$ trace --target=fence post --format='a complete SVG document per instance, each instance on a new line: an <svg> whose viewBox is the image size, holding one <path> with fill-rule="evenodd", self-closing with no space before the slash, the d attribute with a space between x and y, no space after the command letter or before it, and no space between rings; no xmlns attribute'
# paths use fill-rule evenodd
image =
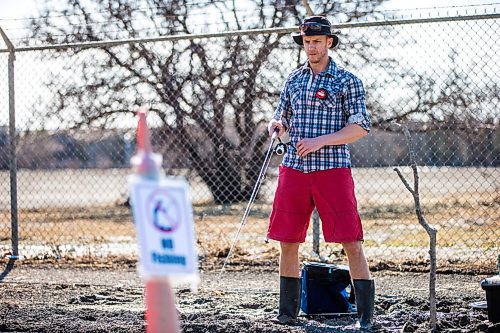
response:
<svg viewBox="0 0 500 333"><path fill-rule="evenodd" d="M320 256L319 247L319 237L320 229L319 220L319 216L318 212L316 208L314 208L313 215L312 214L313 226L313 253L315 253L318 257Z"/></svg>
<svg viewBox="0 0 500 333"><path fill-rule="evenodd" d="M0 33L9 51L8 66L8 78L9 100L9 159L10 181L11 220L11 230L12 252L8 259L14 260L19 258L18 243L18 218L17 195L17 168L16 145L16 134L15 111L14 75L15 48L5 33L0 26Z"/></svg>

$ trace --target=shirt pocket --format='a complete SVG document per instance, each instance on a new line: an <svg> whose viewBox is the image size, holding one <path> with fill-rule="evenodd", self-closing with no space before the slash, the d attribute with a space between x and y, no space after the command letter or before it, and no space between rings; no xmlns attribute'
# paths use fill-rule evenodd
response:
<svg viewBox="0 0 500 333"><path fill-rule="evenodd" d="M317 106L320 106L322 111L327 112L341 112L342 108L342 106L343 96L341 91L333 91L327 95L327 98L323 99L318 99L319 101L319 105Z"/></svg>

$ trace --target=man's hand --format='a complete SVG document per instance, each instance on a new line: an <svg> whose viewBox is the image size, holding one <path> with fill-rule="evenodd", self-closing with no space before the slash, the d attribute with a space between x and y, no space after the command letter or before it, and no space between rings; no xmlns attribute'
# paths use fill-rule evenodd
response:
<svg viewBox="0 0 500 333"><path fill-rule="evenodd" d="M349 124L343 128L339 131L330 134L324 135L314 138L309 138L300 140L296 146L297 152L299 156L303 157L310 153L314 152L325 146L330 145L341 145L350 143L354 142L368 134L369 133L358 124Z"/></svg>
<svg viewBox="0 0 500 333"><path fill-rule="evenodd" d="M274 133L276 128L278 129L278 137L280 137L285 133L285 129L280 119L280 121L273 119L269 122L268 127L269 136L272 137L273 133Z"/></svg>
<svg viewBox="0 0 500 333"><path fill-rule="evenodd" d="M306 156L308 154L316 151L323 147L324 145L322 142L321 136L316 138L311 138L303 139L298 142L296 146L297 154L302 157Z"/></svg>

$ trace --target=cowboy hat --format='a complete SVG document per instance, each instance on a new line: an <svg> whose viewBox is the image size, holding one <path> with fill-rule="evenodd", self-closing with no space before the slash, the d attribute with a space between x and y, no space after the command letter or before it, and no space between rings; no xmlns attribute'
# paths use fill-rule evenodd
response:
<svg viewBox="0 0 500 333"><path fill-rule="evenodd" d="M338 36L331 31L331 23L325 17L321 16L310 16L305 18L300 26L300 32L293 33L291 34L295 42L299 45L303 46L303 36L308 36L325 35L329 37L333 38L333 42L331 48L333 48L337 46L339 42Z"/></svg>

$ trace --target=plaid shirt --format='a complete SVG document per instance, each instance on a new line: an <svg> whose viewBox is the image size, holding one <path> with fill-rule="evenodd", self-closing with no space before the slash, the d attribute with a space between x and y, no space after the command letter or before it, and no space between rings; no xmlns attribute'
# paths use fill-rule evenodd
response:
<svg viewBox="0 0 500 333"><path fill-rule="evenodd" d="M313 138L323 135L337 132L348 124L357 124L367 131L370 130L371 122L365 106L365 92L361 80L351 73L340 67L331 59L326 70L320 73L313 79L313 74L308 62L291 73L286 82L274 115L274 119L281 120L288 131L290 139L289 148L283 159L283 165L306 173L316 171L344 167L351 167L351 162L349 150L346 144L325 146L318 150L303 157L298 156L295 147L302 138Z"/></svg>

